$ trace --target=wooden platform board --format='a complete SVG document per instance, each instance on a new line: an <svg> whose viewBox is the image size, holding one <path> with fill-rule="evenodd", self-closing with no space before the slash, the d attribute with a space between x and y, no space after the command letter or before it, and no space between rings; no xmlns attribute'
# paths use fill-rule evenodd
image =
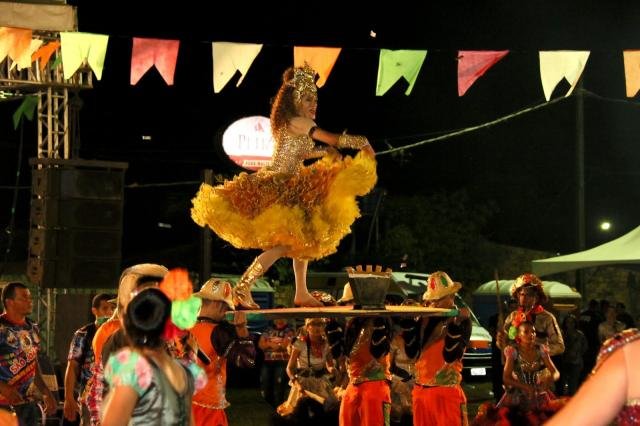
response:
<svg viewBox="0 0 640 426"><path fill-rule="evenodd" d="M269 319L284 318L282 319L295 318L321 318L325 317L342 318L346 317L407 316L413 317L418 316L455 316L459 313L457 309L447 309L426 307L404 306L389 305L382 309L355 309L351 306L308 307L284 308L279 308L242 311L247 314L247 320ZM227 319L231 320L233 316L233 310L227 313Z"/></svg>

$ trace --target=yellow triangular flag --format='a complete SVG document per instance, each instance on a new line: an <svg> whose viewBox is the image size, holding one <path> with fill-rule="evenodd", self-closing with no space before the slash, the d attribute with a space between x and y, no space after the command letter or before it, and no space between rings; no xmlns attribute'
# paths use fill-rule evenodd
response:
<svg viewBox="0 0 640 426"><path fill-rule="evenodd" d="M549 101L554 89L561 80L565 78L571 86L565 97L570 95L574 89L584 69L590 53L589 51L540 51L539 54L541 79L546 100Z"/></svg>
<svg viewBox="0 0 640 426"><path fill-rule="evenodd" d="M19 28L5 27L0 27L0 63L8 56L14 61L26 51L28 50L31 44L32 36L32 30Z"/></svg>
<svg viewBox="0 0 640 426"><path fill-rule="evenodd" d="M262 48L263 44L234 43L228 42L212 42L213 68L213 78L214 92L219 93L234 75L237 69L242 74L237 83L236 88L240 85L244 78L248 70Z"/></svg>
<svg viewBox="0 0 640 426"><path fill-rule="evenodd" d="M379 59L379 67L377 81L376 96L382 96L403 76L410 85L405 92L405 96L411 93L419 72L427 54L427 50L393 50L381 49Z"/></svg>
<svg viewBox="0 0 640 426"><path fill-rule="evenodd" d="M316 84L318 87L322 87L326 82L341 51L341 48L315 47L294 46L294 66L299 67L304 66L305 62L319 74L319 78Z"/></svg>
<svg viewBox="0 0 640 426"><path fill-rule="evenodd" d="M101 79L109 36L108 35L74 32L61 32L61 53L63 64L64 79L69 79L86 60L89 65L95 74L97 79Z"/></svg>
<svg viewBox="0 0 640 426"><path fill-rule="evenodd" d="M640 50L627 50L623 52L626 86L626 97L634 97L640 89Z"/></svg>

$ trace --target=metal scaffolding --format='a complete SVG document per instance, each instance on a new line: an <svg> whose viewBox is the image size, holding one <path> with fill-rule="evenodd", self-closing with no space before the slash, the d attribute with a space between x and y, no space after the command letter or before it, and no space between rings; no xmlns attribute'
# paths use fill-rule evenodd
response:
<svg viewBox="0 0 640 426"><path fill-rule="evenodd" d="M0 58L0 101L18 101L28 96L37 96L37 158L70 159L74 152L72 146L74 142L70 130L76 123L70 123L69 104L69 93L92 88L92 71L85 62L68 80L64 76L60 45L43 65L40 58L33 61L29 67L20 69L17 64L8 56L4 59ZM36 319L41 326L43 345L48 355L54 354L55 317L56 307L56 288L38 288L35 293L37 294L35 312ZM43 44L60 40L60 33L56 31L45 31L33 30L33 39L43 39Z"/></svg>

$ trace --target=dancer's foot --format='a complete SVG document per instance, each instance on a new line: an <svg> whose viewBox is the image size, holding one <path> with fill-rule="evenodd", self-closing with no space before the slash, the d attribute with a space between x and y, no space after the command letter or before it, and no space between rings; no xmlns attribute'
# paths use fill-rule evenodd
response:
<svg viewBox="0 0 640 426"><path fill-rule="evenodd" d="M253 301L251 293L248 289L239 287L235 287L233 290L233 300L235 305L237 309L242 310L253 310L260 309L259 305Z"/></svg>
<svg viewBox="0 0 640 426"><path fill-rule="evenodd" d="M296 292L294 299L294 305L298 307L320 307L324 306L320 301L315 298L308 292Z"/></svg>

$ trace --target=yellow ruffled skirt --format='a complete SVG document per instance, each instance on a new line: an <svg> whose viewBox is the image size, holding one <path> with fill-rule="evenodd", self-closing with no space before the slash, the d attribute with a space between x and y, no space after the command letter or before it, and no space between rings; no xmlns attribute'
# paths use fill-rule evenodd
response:
<svg viewBox="0 0 640 426"><path fill-rule="evenodd" d="M354 157L343 157L327 156L309 166L302 167L295 175L262 170L252 174L242 173L216 187L203 183L192 202L191 216L198 225L210 227L217 235L237 248L248 249L267 249L282 245L290 247L286 257L312 260L322 258L335 252L341 239L350 232L351 224L361 215L355 197L367 194L374 186L377 179L375 158L360 152Z"/></svg>

